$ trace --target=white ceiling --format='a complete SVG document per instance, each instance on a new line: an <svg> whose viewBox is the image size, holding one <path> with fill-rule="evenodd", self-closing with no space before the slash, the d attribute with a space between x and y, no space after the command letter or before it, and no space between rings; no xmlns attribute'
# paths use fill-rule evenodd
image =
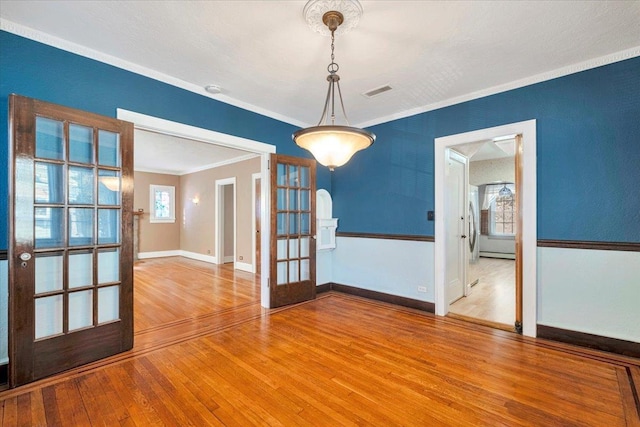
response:
<svg viewBox="0 0 640 427"><path fill-rule="evenodd" d="M365 126L524 85L640 54L640 1L385 1L361 0L364 14L356 28L347 34L336 36L336 61L340 66L342 92L351 124ZM0 9L0 28L21 34L180 86L201 94L301 126L315 124L319 120L326 91L326 67L329 62L329 39L310 30L302 16L305 0L265 1L52 1L3 0ZM367 99L362 93L387 84L394 90ZM224 88L220 95L207 94L203 87L214 83Z"/></svg>
<svg viewBox="0 0 640 427"><path fill-rule="evenodd" d="M139 171L162 173L176 175L182 175L216 167L256 157L258 154L203 142L197 141L136 129L134 133L134 170Z"/></svg>

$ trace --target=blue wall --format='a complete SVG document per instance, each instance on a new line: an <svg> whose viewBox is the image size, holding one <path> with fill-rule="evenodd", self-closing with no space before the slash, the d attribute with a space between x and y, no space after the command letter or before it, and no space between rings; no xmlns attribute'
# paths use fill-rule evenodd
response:
<svg viewBox="0 0 640 427"><path fill-rule="evenodd" d="M356 154L350 163L334 172L332 190L335 217L340 218L340 231L422 235L434 236L434 222L426 222L426 212L434 209L434 138L532 119L537 119L537 165L538 239L626 242L640 242L640 57L476 100L386 123L370 128L378 137L372 148Z"/></svg>
<svg viewBox="0 0 640 427"><path fill-rule="evenodd" d="M434 209L433 140L437 137L536 118L538 127L538 237L543 239L636 242L640 239L640 57L522 88L371 127L377 135L377 142L330 175L325 168L319 166L318 187L330 189L334 200L334 216L340 218L340 231L425 235L433 236L433 222L426 222L426 211ZM11 92L113 117L120 108L276 145L279 153L310 157L292 143L290 136L295 126L240 109L163 83L4 32L0 32L0 169L7 170L7 99ZM0 250L7 244L6 220L0 220ZM7 183L0 183L0 200L7 201ZM7 202L0 205L0 218L7 218Z"/></svg>
<svg viewBox="0 0 640 427"><path fill-rule="evenodd" d="M254 113L145 77L8 33L0 30L0 170L6 171L8 158L8 95L14 93L112 117L116 117L116 109L120 108L266 143L276 145L278 153L306 157L311 157L307 151L298 148L291 140L291 135L298 127ZM7 180L1 179L0 184L0 218L7 218ZM326 168L318 167L317 186L330 190L331 181L330 174ZM5 249L7 240L7 220L0 220L0 250Z"/></svg>

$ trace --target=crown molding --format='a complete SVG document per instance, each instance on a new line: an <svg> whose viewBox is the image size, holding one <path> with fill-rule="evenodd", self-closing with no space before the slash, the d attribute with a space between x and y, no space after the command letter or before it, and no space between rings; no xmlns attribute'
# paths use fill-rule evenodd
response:
<svg viewBox="0 0 640 427"><path fill-rule="evenodd" d="M223 94L211 94L202 87L158 71L116 57L31 28L0 17L0 29L7 32L60 49L72 53L110 65L195 93L199 95L280 121L297 126L304 127L309 126L306 123L233 98Z"/></svg>
<svg viewBox="0 0 640 427"><path fill-rule="evenodd" d="M409 110L368 121L357 124L354 126L364 128L404 118L434 110L477 99L542 82L558 78L632 58L640 56L640 46L631 48L557 69L510 82L467 94Z"/></svg>
<svg viewBox="0 0 640 427"><path fill-rule="evenodd" d="M306 127L310 124L233 98L223 94L212 95L202 87L160 72L98 51L13 22L0 17L0 30L20 36L57 48L163 82L200 95L280 121L299 127ZM640 56L640 45L631 48L557 69L463 95L368 121L355 124L354 126L364 128L442 108L546 81Z"/></svg>

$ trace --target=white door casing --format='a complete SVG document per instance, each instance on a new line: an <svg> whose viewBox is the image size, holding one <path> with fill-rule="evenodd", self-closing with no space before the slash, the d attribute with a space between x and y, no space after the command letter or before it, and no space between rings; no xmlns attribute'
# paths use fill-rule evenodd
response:
<svg viewBox="0 0 640 427"><path fill-rule="evenodd" d="M488 140L502 136L521 134L523 151L522 164L522 216L523 220L522 235L523 254L522 258L523 308L523 335L535 337L537 324L537 222L536 211L537 207L536 192L536 120L529 120L480 130L436 138L434 142L435 176L435 239L434 262L435 270L434 275L435 309L436 315L445 316L448 311L445 288L446 248L446 231L443 219L445 214L444 194L445 188L445 179L446 149L455 146L477 141Z"/></svg>
<svg viewBox="0 0 640 427"><path fill-rule="evenodd" d="M276 147L273 145L234 136L163 119L122 109L117 109L117 118L134 123L134 128L170 135L247 151L260 154L261 162L260 174L261 178L261 225L262 231L261 242L261 265L262 271L269 271L270 259L270 183L269 163L270 154L276 152ZM269 299L268 274L261 274L261 305L269 309Z"/></svg>

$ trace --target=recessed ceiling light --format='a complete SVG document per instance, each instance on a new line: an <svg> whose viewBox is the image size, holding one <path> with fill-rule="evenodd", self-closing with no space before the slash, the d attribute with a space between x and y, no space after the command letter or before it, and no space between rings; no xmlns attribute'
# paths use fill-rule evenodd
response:
<svg viewBox="0 0 640 427"><path fill-rule="evenodd" d="M213 94L217 94L221 93L222 90L220 86L212 84L205 86L205 90L210 93Z"/></svg>

